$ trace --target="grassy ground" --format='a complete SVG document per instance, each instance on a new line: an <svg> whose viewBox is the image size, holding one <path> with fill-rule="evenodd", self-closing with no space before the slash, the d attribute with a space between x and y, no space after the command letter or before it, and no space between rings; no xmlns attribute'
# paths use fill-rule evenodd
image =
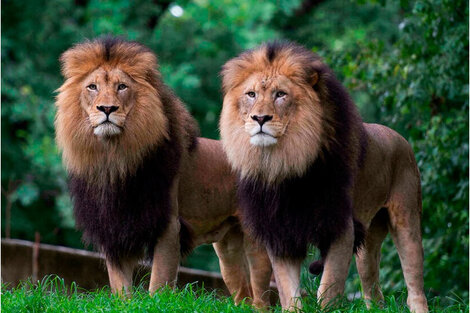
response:
<svg viewBox="0 0 470 313"><path fill-rule="evenodd" d="M38 284L24 283L16 288L10 289L6 285L2 286L1 308L3 312L27 313L44 312L166 312L195 312L208 313L215 312L256 312L247 304L243 303L236 306L231 298L217 296L215 292L210 292L201 288L196 288L189 283L184 289L173 290L166 288L151 297L142 287L137 287L130 299L123 299L110 294L108 287L94 292L81 292L77 286L66 287L62 279L55 277L48 277ZM386 299L385 310L377 307L372 308L369 312L408 312L405 303L406 298L404 293L397 296L391 296ZM435 298L430 301L431 312L469 312L468 302L464 300L452 300L453 304L444 308L440 305L441 299ZM344 301L329 312L366 312L367 310L362 300L356 299L350 301ZM304 312L322 312L315 300L316 281L314 281L306 288L309 295L303 300ZM280 313L282 311L278 305L271 311Z"/></svg>

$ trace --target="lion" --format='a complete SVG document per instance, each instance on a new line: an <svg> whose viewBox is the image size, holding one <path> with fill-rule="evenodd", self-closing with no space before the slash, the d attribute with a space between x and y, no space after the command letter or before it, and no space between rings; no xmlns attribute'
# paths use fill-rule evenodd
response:
<svg viewBox="0 0 470 313"><path fill-rule="evenodd" d="M271 269L265 250L242 233L238 219L238 204L236 198L236 180L227 161L220 142L197 137L198 129L195 121L181 102L163 82L158 69L156 56L146 46L111 36L76 44L61 56L62 70L65 81L58 91L56 102L56 140L69 176L69 188L74 204L74 212L78 228L83 231L84 241L94 246L104 254L112 292L129 296L133 271L138 261L148 257L153 260L149 289L152 293L164 285L174 286L181 255L200 244L213 243L219 259L223 277L236 302L249 297L258 308L268 305L267 291Z"/></svg>
<svg viewBox="0 0 470 313"><path fill-rule="evenodd" d="M231 166L238 173L239 197L242 223L249 233L267 248L280 294L281 306L286 309L300 308L299 276L302 261L306 256L309 245L314 245L320 249L322 261L312 264L312 271L318 271L324 265L317 298L324 306L343 293L353 251L358 248L356 262L366 300L384 300L379 283L380 246L389 231L398 250L408 291L408 305L412 312L428 312L427 304L423 289L423 250L421 240L421 199L420 176L412 149L405 139L394 131L382 125L363 123L355 106L345 89L324 62L315 54L296 44L288 42L273 42L245 52L226 63L222 70L224 98L220 122L221 140Z"/></svg>

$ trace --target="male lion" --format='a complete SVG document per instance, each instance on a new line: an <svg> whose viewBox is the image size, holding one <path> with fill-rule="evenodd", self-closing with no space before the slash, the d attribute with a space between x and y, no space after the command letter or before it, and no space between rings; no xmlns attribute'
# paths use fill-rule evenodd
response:
<svg viewBox="0 0 470 313"><path fill-rule="evenodd" d="M264 249L256 246L243 236L236 215L237 208L235 180L219 142L196 137L198 132L196 123L180 101L163 82L157 69L157 59L150 50L140 44L110 37L106 37L76 45L64 53L61 58L64 83L59 89L55 126L57 143L63 153L63 160L69 175L69 185L78 227L84 232L84 239L101 250L105 256L111 287L114 292L128 292L132 282L132 274L137 261L146 256L153 258L150 288L151 293L166 284L174 285L181 253L199 244L217 242L214 246L219 257L223 276L230 292L234 293L236 303L246 297L252 298L256 306L267 305L267 295L262 294L269 286L270 264Z"/></svg>
<svg viewBox="0 0 470 313"><path fill-rule="evenodd" d="M398 250L408 290L408 306L414 312L427 312L427 304L423 289L423 253L420 228L421 212L420 177L411 147L400 135L385 126L363 123L349 95L330 70L316 55L300 46L290 43L266 43L258 48L244 53L226 63L222 69L224 97L220 126L222 142L230 163L239 175L239 189L242 223L257 240L267 246L279 290L282 308L300 307L299 279L301 261L305 258L308 246L314 243L320 250L325 265L317 297L324 305L343 292L353 250L365 242L355 259L362 282L365 300L382 300L383 296L379 286L380 246L389 230ZM313 269L317 270L320 264L316 263Z"/></svg>

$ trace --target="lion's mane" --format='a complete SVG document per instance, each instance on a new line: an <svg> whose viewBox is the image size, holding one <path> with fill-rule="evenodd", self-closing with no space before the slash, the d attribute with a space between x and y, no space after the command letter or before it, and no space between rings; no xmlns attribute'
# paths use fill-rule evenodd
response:
<svg viewBox="0 0 470 313"><path fill-rule="evenodd" d="M239 173L238 192L242 214L242 222L249 231L279 257L305 258L309 244L313 244L320 249L322 256L326 255L330 245L343 233L352 217L352 186L358 170L365 157L366 141L361 119L354 104L346 91L329 68L314 53L292 43L284 42L274 42L246 52L228 62L222 72L225 97L220 126L224 148L233 167ZM232 94L239 84L253 73L260 71L267 73L284 75L304 90L302 98L294 100L304 104L303 113L290 120L287 130L273 150L250 146L249 139L238 134L240 116L233 102L240 95ZM364 237L363 226L354 219L356 237L355 248L360 245Z"/></svg>
<svg viewBox="0 0 470 313"><path fill-rule="evenodd" d="M76 45L61 55L62 72L66 80L58 90L56 121L56 140L62 152L64 163L69 175L69 187L74 205L74 211L78 228L82 230L84 240L100 249L114 263L128 257L141 257L145 251L152 255L155 244L168 225L171 209L170 190L180 169L181 160L195 147L198 130L196 124L180 101L161 80L155 55L145 46L113 37L104 37ZM137 83L135 103L127 117L123 133L115 138L103 140L96 137L81 106L81 83L86 76L99 67L121 69ZM183 241L182 249L188 248Z"/></svg>

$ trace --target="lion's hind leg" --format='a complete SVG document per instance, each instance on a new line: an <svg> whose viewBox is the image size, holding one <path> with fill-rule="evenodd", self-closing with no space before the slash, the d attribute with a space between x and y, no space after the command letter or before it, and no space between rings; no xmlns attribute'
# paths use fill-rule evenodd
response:
<svg viewBox="0 0 470 313"><path fill-rule="evenodd" d="M380 253L382 244L388 232L388 214L385 208L381 208L372 220L367 232L363 246L358 251L356 258L356 265L361 281L363 292L363 296L368 307L370 307L371 301L380 302L384 300L379 281L379 269L381 253Z"/></svg>
<svg viewBox="0 0 470 313"><path fill-rule="evenodd" d="M239 303L244 299L253 297L250 285L249 274L246 256L244 252L244 235L238 224L237 226L232 227L220 241L214 243L213 246L218 257L222 276L227 287L234 298L235 303Z"/></svg>
<svg viewBox="0 0 470 313"><path fill-rule="evenodd" d="M424 293L423 272L423 252L421 230L421 195L419 174L417 170L406 170L398 171L387 205L390 221L390 231L393 241L397 248L408 292L407 303L411 312L420 313L428 312L428 308L426 298ZM403 163L409 166L408 160L402 160ZM409 158L409 160L414 160L414 158Z"/></svg>

